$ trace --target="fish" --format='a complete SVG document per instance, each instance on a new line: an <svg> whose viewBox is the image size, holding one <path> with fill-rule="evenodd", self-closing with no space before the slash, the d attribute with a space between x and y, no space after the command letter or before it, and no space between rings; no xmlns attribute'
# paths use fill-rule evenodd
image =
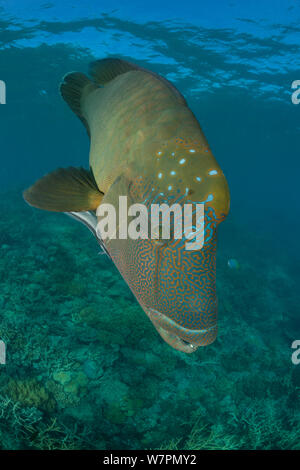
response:
<svg viewBox="0 0 300 470"><path fill-rule="evenodd" d="M234 258L232 258L228 260L228 264L227 262L229 268L234 269L239 269L240 266L238 260Z"/></svg>
<svg viewBox="0 0 300 470"><path fill-rule="evenodd" d="M228 183L210 148L198 121L183 96L171 82L154 72L119 58L104 58L90 64L88 75L80 72L71 72L65 76L60 87L61 96L82 122L90 138L89 169L72 167L59 168L44 176L23 192L24 200L32 206L45 210L65 213L85 224L96 237L104 252L111 258L142 308L164 341L176 350L186 353L194 353L199 347L211 344L217 337L216 254L218 225L229 215L230 197ZM98 217L97 210L102 204L111 204L116 208L118 221L120 217L118 202L120 195L126 196L129 204L143 204L149 209L155 204L204 204L204 241L201 249L188 251L185 244L186 238L176 239L173 233L167 240L160 237L120 238L102 238L97 229Z"/></svg>

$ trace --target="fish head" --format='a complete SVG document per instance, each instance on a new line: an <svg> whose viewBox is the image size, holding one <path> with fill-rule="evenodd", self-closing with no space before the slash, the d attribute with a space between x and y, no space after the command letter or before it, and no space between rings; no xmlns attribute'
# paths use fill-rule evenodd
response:
<svg viewBox="0 0 300 470"><path fill-rule="evenodd" d="M224 175L216 162L205 148L200 151L195 142L189 146L174 141L173 145L163 146L156 149L151 170L147 173L136 165L134 178L130 178L130 182L123 182L122 187L108 193L104 199L118 207L117 195L127 193L130 204L140 204L147 207L146 224L141 223L140 237L135 239L129 236L125 239L116 238L104 240L105 246L117 267L146 314L162 338L172 347L186 353L192 353L199 347L212 343L217 335L216 257L217 226L226 216L229 206L229 193ZM197 249L187 249L187 241L196 241L184 232L181 238L175 237L176 216L170 226L170 235L164 239L161 232L161 223L155 227L151 210L154 204L159 205L165 204L169 206L177 204L184 210L184 205L189 203L193 207L197 204L203 207L199 227L202 231L202 245ZM147 234L143 233L148 224Z"/></svg>

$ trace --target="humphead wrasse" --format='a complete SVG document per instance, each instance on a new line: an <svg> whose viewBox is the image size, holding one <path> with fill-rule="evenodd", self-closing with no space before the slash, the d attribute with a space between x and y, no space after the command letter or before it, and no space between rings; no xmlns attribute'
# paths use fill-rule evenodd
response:
<svg viewBox="0 0 300 470"><path fill-rule="evenodd" d="M80 168L59 169L45 176L24 192L24 198L32 206L51 211L66 212L84 223L97 235L96 226L97 222L96 211L101 203L111 203L118 209L118 199L120 195L127 196L128 204L141 203L149 207L153 204L188 203L204 203L204 244L200 250L190 251L185 249L184 239L119 238L99 240L112 259L143 309L163 339L174 348L187 353L193 352L200 346L208 345L215 340L217 333L216 256L217 226L229 212L229 189L223 173L212 153L198 122L183 97L169 81L152 72L120 59L103 59L91 64L89 78L81 73L71 73L65 76L61 89L62 97L82 121L90 137L90 171Z"/></svg>

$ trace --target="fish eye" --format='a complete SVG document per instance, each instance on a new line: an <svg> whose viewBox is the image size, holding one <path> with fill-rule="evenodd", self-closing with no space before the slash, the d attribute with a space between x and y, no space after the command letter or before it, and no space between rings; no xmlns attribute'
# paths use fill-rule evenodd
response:
<svg viewBox="0 0 300 470"><path fill-rule="evenodd" d="M150 231L149 232L151 235L151 239L155 245L161 246L165 245L171 241L173 237L173 230L171 225L170 228L170 237L168 238L162 238L163 234L163 225L161 222L160 224L153 227L150 227Z"/></svg>
<svg viewBox="0 0 300 470"><path fill-rule="evenodd" d="M150 230L151 235L151 239L157 244L162 244L164 241L164 239L162 239L162 227L163 229L161 222L160 224L155 226L156 227L151 227L151 232Z"/></svg>
<svg viewBox="0 0 300 470"><path fill-rule="evenodd" d="M154 239L152 239L152 240L154 244L154 245L161 246L165 245L166 240Z"/></svg>

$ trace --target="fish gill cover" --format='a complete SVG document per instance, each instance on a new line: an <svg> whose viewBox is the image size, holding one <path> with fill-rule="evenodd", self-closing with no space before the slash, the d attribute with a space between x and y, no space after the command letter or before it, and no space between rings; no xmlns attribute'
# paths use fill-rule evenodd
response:
<svg viewBox="0 0 300 470"><path fill-rule="evenodd" d="M214 2L151 2L145 7L139 2L91 2L20 0L0 3L1 157L0 256L0 449L300 449L299 404L300 370L295 341L300 339L299 302L299 195L299 107L292 99L292 83L300 79L299 62L300 43L299 6L292 1ZM162 341L117 270L86 229L61 214L48 214L26 206L21 196L22 190L43 175L58 167L87 166L89 144L85 129L67 107L59 95L58 88L64 75L72 71L87 72L89 63L109 56L131 61L170 80L183 95L199 121L210 146L228 181L231 195L230 217L220 225L217 260L217 288L219 303L219 335L214 343L189 355L171 348Z"/></svg>

